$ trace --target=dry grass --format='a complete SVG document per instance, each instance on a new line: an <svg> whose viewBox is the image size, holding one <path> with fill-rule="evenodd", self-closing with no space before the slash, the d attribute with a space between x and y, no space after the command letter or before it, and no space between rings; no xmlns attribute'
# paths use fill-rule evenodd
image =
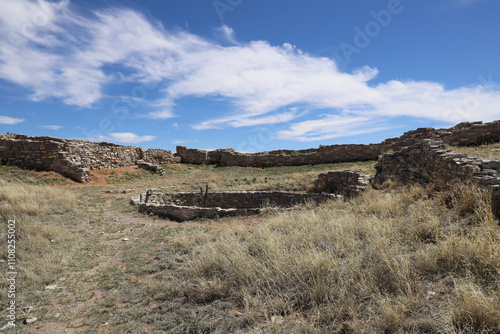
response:
<svg viewBox="0 0 500 334"><path fill-rule="evenodd" d="M467 154L468 156L472 156L477 157L484 160L500 160L500 143L494 143L490 144L485 144L477 146L449 146L455 152Z"/></svg>
<svg viewBox="0 0 500 334"><path fill-rule="evenodd" d="M462 330L468 332L498 332L500 325L500 295L497 290L485 292L481 287L473 283L465 282L456 282L455 289L457 294L456 299L453 303L451 311L451 315L453 323Z"/></svg>
<svg viewBox="0 0 500 334"><path fill-rule="evenodd" d="M53 186L21 183L15 182L10 182L0 179L0 214L18 214L37 215L53 213L62 213L74 208L76 204L76 195L72 192L62 190Z"/></svg>
<svg viewBox="0 0 500 334"><path fill-rule="evenodd" d="M77 202L75 193L48 185L32 184L32 180L16 181L0 179L0 240L7 240L7 222L14 219L16 223L16 269L18 273L16 279L16 288L23 293L17 293L17 302L20 307L30 305L33 301L41 298L40 294L45 285L54 283L58 274L62 272L63 268L73 265L77 259L78 250L87 225L81 222L82 218L76 208ZM0 300L2 305L7 305L6 282L3 278L0 282L1 295ZM7 247L3 242L0 251L0 258L5 264L7 261ZM19 309L17 313L18 319L23 320L24 313ZM1 309L2 316L5 309Z"/></svg>
<svg viewBox="0 0 500 334"><path fill-rule="evenodd" d="M340 332L348 330L355 332L422 332L463 331L468 328L500 331L500 319L498 315L500 252L498 228L489 224L489 213L476 220L479 224L469 232L456 219L456 206L450 209L433 199L427 199L423 190L416 186L402 191L370 192L349 204L333 202L303 213L282 213L269 218L268 223L222 232L214 236L204 233L181 233L172 240L178 251L189 255L185 274L192 280L184 292L188 301L195 303L209 303L219 300L230 300L246 315L256 322L276 316L284 317L285 321L280 324L273 323L273 331L283 333L288 332L319 331ZM465 283L452 286L450 280L459 279ZM472 212L478 217L485 209Z"/></svg>
<svg viewBox="0 0 500 334"><path fill-rule="evenodd" d="M255 219L250 217L245 225L227 229L191 228L147 227L142 234L128 244L122 244L123 254L86 240L88 251L94 258L98 247L113 260L113 266L94 273L84 289L87 294L104 296L77 316L85 321L87 332L152 333L500 333L500 231L491 213L488 194L468 184L455 186L451 192L437 193L432 186L403 186L388 182L382 190L371 189L358 198L346 202L339 200L315 206L310 203L298 210L271 213L254 223ZM22 275L23 304L49 305L35 291L57 280L58 273L66 266L77 265L86 225L82 213L93 211L92 219L99 215L105 200L91 184L78 192L85 195L86 202L74 198L75 190L64 190L29 183L0 181L2 219L16 219L19 223L19 258ZM237 177L241 188L265 186L265 179L294 185L318 172L308 167L270 170L246 169L216 169L207 165L171 174L171 179L185 179L194 171L197 176L221 181L216 186L222 188ZM169 186L169 177L154 177L149 182ZM121 197L110 206L121 211ZM133 187L120 179L116 185L126 188ZM24 206L19 200L33 203ZM104 231L111 227L103 224ZM2 292L1 303L6 301Z"/></svg>

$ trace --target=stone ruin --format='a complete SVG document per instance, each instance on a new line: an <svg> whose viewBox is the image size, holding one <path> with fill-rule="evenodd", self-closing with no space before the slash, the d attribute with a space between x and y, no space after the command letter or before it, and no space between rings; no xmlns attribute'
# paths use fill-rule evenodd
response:
<svg viewBox="0 0 500 334"><path fill-rule="evenodd" d="M369 187L372 176L358 171L346 170L348 171L339 171L324 173L320 174L314 184L314 190L317 192L324 192L342 195L344 197L348 198L356 196Z"/></svg>
<svg viewBox="0 0 500 334"><path fill-rule="evenodd" d="M377 160L379 155L389 151L397 151L417 143L424 139L440 139L446 144L455 146L481 144L481 143L500 140L500 120L487 123L479 122L469 122L461 123L448 129L420 128L416 130L406 132L400 137L386 139L382 142L377 144L370 144L322 145L318 148L299 150L279 150L248 154L237 152L233 149L222 149L211 151L192 149L182 146L177 146L176 153L182 163L199 164L215 164L223 166L262 167L308 165L373 160Z"/></svg>
<svg viewBox="0 0 500 334"><path fill-rule="evenodd" d="M445 146L442 140L438 139L434 140L426 139L418 143L412 145L397 152L381 155L376 166L377 172L373 181L380 184L388 180L393 180L401 182L430 182L447 187L451 186L456 182L471 181L491 191L493 211L497 217L500 216L500 178L498 172L500 169L500 161L495 161L483 160L460 153L455 153Z"/></svg>
<svg viewBox="0 0 500 334"><path fill-rule="evenodd" d="M2 164L9 164L25 168L46 171L54 171L79 182L87 182L91 181L90 170L103 169L111 169L126 166L136 165L138 161L152 165L179 163L180 159L169 151L158 149L143 149L139 147L125 146L102 142L94 142L79 140L67 140L51 137L35 137L8 133L0 135L0 160Z"/></svg>
<svg viewBox="0 0 500 334"><path fill-rule="evenodd" d="M230 192L209 192L207 187L206 191L198 193L191 192L169 193L152 193L148 192L131 198L131 204L135 205L140 212L156 215L160 217L178 221L192 220L198 218L212 218L230 216L243 216L256 215L271 208L291 208L297 205L306 203L310 201L318 203L341 198L341 196L333 194L304 193L277 191L252 191Z"/></svg>
<svg viewBox="0 0 500 334"><path fill-rule="evenodd" d="M50 137L36 137L13 134L0 134L0 159L2 164L9 164L37 170L55 171L78 182L90 182L90 170L137 165L162 175L166 170L158 165L181 163L204 164L217 164L223 166L247 166L264 167L344 162L378 159L377 173L372 181L380 184L390 179L399 181L438 182L449 185L459 181L472 181L491 191L494 212L500 216L500 161L488 161L452 152L445 145L468 145L500 141L500 120L488 123L478 122L460 124L448 129L423 128L407 132L400 137L388 139L379 144L359 145L334 145L299 151L282 150L243 155L231 149L221 149L213 151L195 150L177 146L177 153L159 149L144 149L137 147L78 140L67 140ZM131 199L139 210L178 220L208 217L257 214L261 212L263 207L290 207L306 201L319 202L334 198L356 196L368 186L371 177L358 172L344 171L321 174L315 184L316 191L324 193L311 194L287 192L254 192L180 193L174 194L150 193Z"/></svg>
<svg viewBox="0 0 500 334"><path fill-rule="evenodd" d="M439 139L450 145L469 145L500 140L500 120L487 123L480 122L462 123L448 129L423 128L406 132L400 137L387 139L378 144L358 145L331 145L303 150L280 150L249 154L240 153L232 149L220 149L212 151L200 150L179 146L176 153L160 149L144 149L137 147L77 140L67 140L50 137L34 137L9 133L0 135L0 162L26 168L30 168L38 170L55 171L78 182L87 182L91 181L90 170L120 167L134 165L140 160L153 165L179 163L202 164L216 164L220 166L261 167L304 165L373 160L388 151L398 151L426 139Z"/></svg>
<svg viewBox="0 0 500 334"><path fill-rule="evenodd" d="M320 174L315 182L314 193L274 192L224 192L208 193L208 188L205 193L148 193L132 198L131 203L137 206L140 212L145 212L180 221L204 217L209 218L226 216L247 215L259 214L264 206L279 207L292 207L297 204L307 201L322 202L330 199L347 198L359 195L363 191L373 182L379 184L392 180L404 183L410 182L431 183L444 187L452 187L456 182L471 181L491 191L492 207L495 216L500 217L500 161L483 160L463 154L454 152L445 146L444 142L439 139L426 139L395 152L380 155L376 166L377 172L375 177L356 171L345 171L331 172Z"/></svg>

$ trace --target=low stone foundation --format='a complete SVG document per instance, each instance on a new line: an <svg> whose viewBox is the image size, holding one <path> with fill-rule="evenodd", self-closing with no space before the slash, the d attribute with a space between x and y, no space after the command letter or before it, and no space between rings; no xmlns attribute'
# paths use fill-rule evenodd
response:
<svg viewBox="0 0 500 334"><path fill-rule="evenodd" d="M334 194L314 194L290 192L276 192L255 191L251 192L232 192L192 193L188 192L174 193L146 193L131 198L131 203L137 207L139 212L150 213L157 215L163 218L167 218L178 221L192 220L198 218L211 218L229 216L242 216L255 215L260 213L267 208L288 208L311 201L318 203L336 199L342 197Z"/></svg>
<svg viewBox="0 0 500 334"><path fill-rule="evenodd" d="M347 197L353 197L358 195L368 187L372 176L356 171L346 170L348 171L339 171L324 173L320 174L314 184L316 192L325 192L337 194Z"/></svg>

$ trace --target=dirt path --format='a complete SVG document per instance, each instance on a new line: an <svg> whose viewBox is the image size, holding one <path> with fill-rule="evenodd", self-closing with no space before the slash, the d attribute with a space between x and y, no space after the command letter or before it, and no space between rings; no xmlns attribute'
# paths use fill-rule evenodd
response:
<svg viewBox="0 0 500 334"><path fill-rule="evenodd" d="M45 308L49 310L49 315L32 326L24 328L33 333L53 334L64 333L85 333L88 328L86 324L87 318L83 315L97 303L105 297L104 292L98 288L99 283L109 270L122 270L126 267L123 258L123 254L126 249L133 246L135 240L144 233L167 227L179 227L178 223L172 221L155 219L148 216L139 216L133 213L121 212L112 209L111 202L116 199L109 195L104 207L103 217L107 227L97 227L89 233L99 239L94 251L87 254L91 262L96 262L92 268L80 271L71 271L67 267L57 283L57 289L44 291L51 295L49 304L39 307L39 309ZM202 224L195 222L187 222L184 227L200 226ZM106 333L106 324L102 325L103 333Z"/></svg>
<svg viewBox="0 0 500 334"><path fill-rule="evenodd" d="M48 310L44 317L33 324L26 326L25 329L32 333L52 334L65 333L86 333L88 329L87 323L88 319L85 314L106 297L105 290L99 288L99 284L105 283L107 273L118 270L123 272L126 267L124 252L132 248L139 247L138 240L143 234L157 231L161 229L182 227L187 229L198 227L214 229L225 229L244 224L251 224L261 220L260 217L233 218L223 222L211 221L188 221L181 223L163 219L159 219L144 215L140 215L132 211L124 212L118 209L114 209L112 204L119 195L112 195L106 194L101 197L107 199L102 206L103 210L101 217L102 223L90 231L91 237L97 239L96 243L86 255L88 259L82 260L92 263L88 269L74 270L66 267L58 282L54 282L56 289L43 291L48 295L49 302L45 305L36 308ZM100 326L102 334L107 332L108 323L104 323ZM128 277L131 281L145 279L142 277L132 277ZM145 253L140 255L147 258L155 255Z"/></svg>

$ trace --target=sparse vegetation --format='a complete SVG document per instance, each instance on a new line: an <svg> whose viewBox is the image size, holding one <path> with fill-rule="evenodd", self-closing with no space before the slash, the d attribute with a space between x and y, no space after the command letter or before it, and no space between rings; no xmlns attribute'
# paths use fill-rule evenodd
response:
<svg viewBox="0 0 500 334"><path fill-rule="evenodd" d="M46 285L54 284L65 268L78 267L86 261L79 262L79 258L84 250L82 246L83 237L87 235L88 224L77 206L77 198L74 192L44 184L39 184L31 177L24 177L15 170L11 170L0 181L0 240L7 241L7 225L9 220L15 221L16 251L16 268L17 274L16 283L17 293L16 302L26 307L35 303L43 303L46 299L42 292ZM3 274L7 272L6 268L8 251L6 243L2 242L0 253L2 265L0 304L7 305L6 283ZM18 320L22 321L28 315L23 311L23 307L19 307L17 314ZM6 309L2 308L0 314L4 320Z"/></svg>
<svg viewBox="0 0 500 334"><path fill-rule="evenodd" d="M32 315L39 319L35 324L19 327L17 331L46 332L57 324L78 333L382 333L500 333L500 229L492 214L487 193L469 184L458 185L448 192L438 192L430 185L404 185L388 182L378 190L372 189L352 201L337 201L316 205L309 203L297 210L272 212L260 217L224 218L179 224L137 214L128 204L129 195L100 193L102 187L117 189L134 188L136 193L150 187L165 187L167 191L195 190L208 182L213 190L306 189L320 172L344 169L359 169L373 174L373 162L259 169L251 168L179 165L166 167L167 173L161 177L140 169L115 170L98 176L102 184L74 185L66 189L55 186L35 172L26 178L14 167L0 167L0 202L3 234L6 218L19 221L19 319L27 316L21 308L32 305ZM1 304L5 304L5 284L2 280ZM48 284L57 284L61 289L44 291ZM3 246L0 259L7 259Z"/></svg>
<svg viewBox="0 0 500 334"><path fill-rule="evenodd" d="M449 146L455 152L467 154L467 155L477 157L481 159L490 160L500 160L500 143L490 143L492 144L487 144L475 146Z"/></svg>

